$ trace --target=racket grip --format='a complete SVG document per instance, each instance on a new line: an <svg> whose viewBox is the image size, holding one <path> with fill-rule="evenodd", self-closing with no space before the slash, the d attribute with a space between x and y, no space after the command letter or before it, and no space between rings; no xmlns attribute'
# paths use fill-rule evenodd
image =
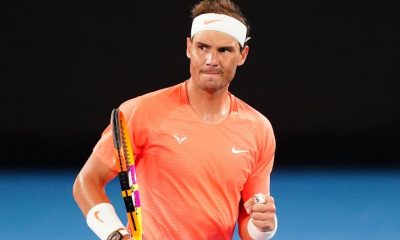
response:
<svg viewBox="0 0 400 240"><path fill-rule="evenodd" d="M129 224L131 227L132 231L132 235L134 239L135 240L142 240L143 234L142 224L141 209L142 208L138 207L132 212L128 212L127 215L128 220Z"/></svg>

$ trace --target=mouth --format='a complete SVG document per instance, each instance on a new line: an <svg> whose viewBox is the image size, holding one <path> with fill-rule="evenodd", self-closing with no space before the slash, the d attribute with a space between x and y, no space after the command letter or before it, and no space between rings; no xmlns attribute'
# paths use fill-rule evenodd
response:
<svg viewBox="0 0 400 240"><path fill-rule="evenodd" d="M205 70L201 71L202 73L212 75L218 75L222 73L222 71L218 70Z"/></svg>

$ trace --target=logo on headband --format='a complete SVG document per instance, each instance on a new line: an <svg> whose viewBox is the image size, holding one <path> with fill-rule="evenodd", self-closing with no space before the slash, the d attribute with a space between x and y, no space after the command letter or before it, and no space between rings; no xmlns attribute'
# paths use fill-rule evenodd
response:
<svg viewBox="0 0 400 240"><path fill-rule="evenodd" d="M203 22L204 25L207 25L213 22L220 21L222 20L220 19L209 20L205 19Z"/></svg>

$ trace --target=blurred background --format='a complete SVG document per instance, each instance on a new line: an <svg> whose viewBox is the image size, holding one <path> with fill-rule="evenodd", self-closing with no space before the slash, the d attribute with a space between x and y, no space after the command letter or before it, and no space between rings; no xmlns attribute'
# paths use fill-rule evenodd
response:
<svg viewBox="0 0 400 240"><path fill-rule="evenodd" d="M399 152L400 122L399 41L398 8L385 1L284 1L237 1L251 26L250 54L245 65L239 68L230 91L266 115L273 125L277 141L275 168L272 178L272 192L277 200L281 226L275 239L400 239L400 212L397 204L400 200L400 156ZM44 239L58 233L66 233L58 239L94 239L71 196L72 183L110 119L111 110L127 99L184 81L189 77L189 62L185 54L186 40L191 28L190 9L196 1L90 1L68 2L46 1L8 2L3 9L1 57L2 65L0 136L2 150L0 176L0 200L3 206L0 210L0 227L3 233L12 235L18 229L37 233L31 239ZM115 201L119 201L118 185L110 185L111 192L115 193ZM28 216L35 224L26 220Z"/></svg>

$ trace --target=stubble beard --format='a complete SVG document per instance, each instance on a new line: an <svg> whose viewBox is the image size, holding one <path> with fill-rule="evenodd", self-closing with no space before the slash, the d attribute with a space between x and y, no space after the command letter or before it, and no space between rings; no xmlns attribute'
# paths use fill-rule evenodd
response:
<svg viewBox="0 0 400 240"><path fill-rule="evenodd" d="M206 79L202 81L201 80L202 86L200 86L202 89L203 90L210 94L213 94L219 91L223 90L227 88L230 82L231 81L224 81L222 78L222 76L219 77L222 79L215 79L215 77L206 77Z"/></svg>

